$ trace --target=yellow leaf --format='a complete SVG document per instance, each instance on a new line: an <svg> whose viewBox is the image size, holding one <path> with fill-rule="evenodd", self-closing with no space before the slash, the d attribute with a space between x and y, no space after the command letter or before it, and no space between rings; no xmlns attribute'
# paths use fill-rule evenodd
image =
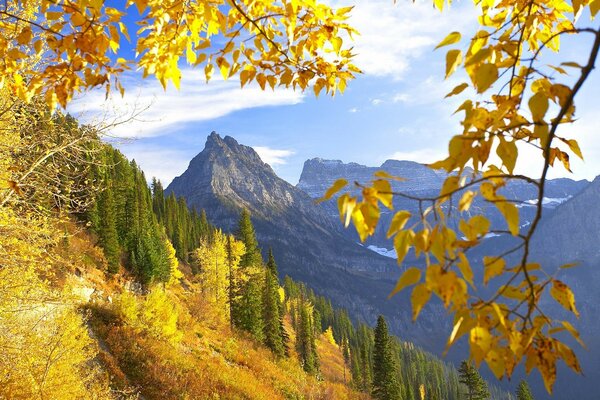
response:
<svg viewBox="0 0 600 400"><path fill-rule="evenodd" d="M566 309L574 313L579 318L579 313L575 305L575 298L573 293L569 287L564 283L558 280L553 280L553 285L550 291L551 296L560 304Z"/></svg>
<svg viewBox="0 0 600 400"><path fill-rule="evenodd" d="M561 321L561 323L566 330L572 335L583 348L586 348L585 343L581 340L579 332L567 321Z"/></svg>
<svg viewBox="0 0 600 400"><path fill-rule="evenodd" d="M336 54L339 54L343 41L342 38L338 37L335 37L330 40L332 44L334 50Z"/></svg>
<svg viewBox="0 0 600 400"><path fill-rule="evenodd" d="M470 207L475 196L475 192L471 191L466 191L462 196L459 202L459 209L461 212L468 211Z"/></svg>
<svg viewBox="0 0 600 400"><path fill-rule="evenodd" d="M345 227L348 227L350 222L352 213L357 204L356 199L357 198L351 197L348 194L344 194L338 198L338 207L340 218Z"/></svg>
<svg viewBox="0 0 600 400"><path fill-rule="evenodd" d="M497 67L493 64L484 64L479 67L475 73L474 82L478 93L482 93L486 91L498 78L498 71Z"/></svg>
<svg viewBox="0 0 600 400"><path fill-rule="evenodd" d="M389 238L395 234L400 230L403 229L406 223L409 219L411 217L411 213L407 211L403 210L396 213L393 217L388 230L387 234L387 238Z"/></svg>
<svg viewBox="0 0 600 400"><path fill-rule="evenodd" d="M401 231L397 233L394 239L394 247L396 251L398 264L401 264L408 252L414 238L414 232L409 230L404 230L406 231Z"/></svg>
<svg viewBox="0 0 600 400"><path fill-rule="evenodd" d="M583 156L577 141L573 139L568 139L570 140L563 140L569 147L572 152L576 155L582 160L583 160Z"/></svg>
<svg viewBox="0 0 600 400"><path fill-rule="evenodd" d="M421 270L415 267L410 267L405 271L399 279L393 291L389 294L388 298L390 298L408 286L413 285L419 282L421 277Z"/></svg>
<svg viewBox="0 0 600 400"><path fill-rule="evenodd" d="M492 344L492 337L488 329L482 326L477 326L472 328L470 332L470 338L469 338L471 353L475 361L478 365L484 360L491 348Z"/></svg>
<svg viewBox="0 0 600 400"><path fill-rule="evenodd" d="M412 292L411 297L411 301L413 313L413 321L416 320L419 314L423 307L429 300L431 296L431 290L427 288L425 284L420 284L415 286Z"/></svg>
<svg viewBox="0 0 600 400"><path fill-rule="evenodd" d="M509 173L513 173L515 167L518 154L518 150L515 141L507 141L500 135L500 142L497 148L497 153L504 165L507 169Z"/></svg>
<svg viewBox="0 0 600 400"><path fill-rule="evenodd" d="M591 16L594 17L600 10L600 0L592 0L589 5Z"/></svg>
<svg viewBox="0 0 600 400"><path fill-rule="evenodd" d="M456 50L451 50L447 52L446 57L446 78L448 78L456 69L460 64L462 61L462 51L458 50L454 49Z"/></svg>
<svg viewBox="0 0 600 400"><path fill-rule="evenodd" d="M503 273L505 266L505 261L503 258L486 256L483 258L484 268L484 284L487 284L490 279Z"/></svg>
<svg viewBox="0 0 600 400"><path fill-rule="evenodd" d="M389 209L393 209L392 201L393 199L392 191L390 183L386 180L379 179L373 182L373 188L377 191L375 196Z"/></svg>
<svg viewBox="0 0 600 400"><path fill-rule="evenodd" d="M519 215L518 208L512 203L504 201L499 201L495 203L497 208L503 215L507 223L509 230L513 236L517 236L519 233Z"/></svg>
<svg viewBox="0 0 600 400"><path fill-rule="evenodd" d="M383 170L379 170L374 173L374 176L382 178L394 180L399 181L405 181L406 179L404 178L392 175L387 172Z"/></svg>
<svg viewBox="0 0 600 400"><path fill-rule="evenodd" d="M219 57L216 59L216 63L220 70L220 72L224 80L227 80L229 77L230 64L228 62L225 58L226 57Z"/></svg>
<svg viewBox="0 0 600 400"><path fill-rule="evenodd" d="M451 194L456 191L459 187L459 177L455 175L451 176L447 177L444 182L440 191L440 196L444 197L443 196Z"/></svg>
<svg viewBox="0 0 600 400"><path fill-rule="evenodd" d="M437 49L444 46L450 45L456 43L461 40L461 35L460 33L455 31L456 32L452 32L445 37L435 48L436 49Z"/></svg>
<svg viewBox="0 0 600 400"><path fill-rule="evenodd" d="M548 99L546 95L541 92L538 92L531 97L528 102L529 106L532 116L533 122L539 122L543 121L543 119L548 109L549 105Z"/></svg>
<svg viewBox="0 0 600 400"><path fill-rule="evenodd" d="M465 90L469 85L467 83L463 83L461 84L456 86L452 91L448 93L445 97L446 98L459 94Z"/></svg>
<svg viewBox="0 0 600 400"><path fill-rule="evenodd" d="M505 366L504 357L500 354L498 350L493 349L488 352L485 358L487 364L494 374L497 379L499 379L503 377L506 370Z"/></svg>
<svg viewBox="0 0 600 400"><path fill-rule="evenodd" d="M459 252L459 259L456 263L464 279L472 286L474 285L473 282L473 273L469 262L467 258L463 252Z"/></svg>
<svg viewBox="0 0 600 400"><path fill-rule="evenodd" d="M333 185L327 190L323 197L316 201L321 202L331 199L337 192L338 192L348 184L347 180L342 178L335 181Z"/></svg>
<svg viewBox="0 0 600 400"><path fill-rule="evenodd" d="M580 263L578 262L575 262L566 264L560 266L561 269L567 269L572 268L578 266L579 266Z"/></svg>

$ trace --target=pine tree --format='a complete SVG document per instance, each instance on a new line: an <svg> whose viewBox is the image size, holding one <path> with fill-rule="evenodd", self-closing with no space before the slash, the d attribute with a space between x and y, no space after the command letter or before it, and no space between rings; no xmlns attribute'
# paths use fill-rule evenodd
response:
<svg viewBox="0 0 600 400"><path fill-rule="evenodd" d="M390 339L386 322L383 316L379 315L375 331L373 358L373 386L372 393L374 398L380 400L387 400L398 399L400 395L400 390L397 378L398 373L392 350Z"/></svg>
<svg viewBox="0 0 600 400"><path fill-rule="evenodd" d="M467 390L465 399L470 400L485 400L489 399L490 395L487 384L483 379L476 368L471 363L466 361L462 361L459 371L459 382L466 386Z"/></svg>
<svg viewBox="0 0 600 400"><path fill-rule="evenodd" d="M518 400L534 400L532 393L528 384L525 380L521 380L518 386L516 394Z"/></svg>
<svg viewBox="0 0 600 400"><path fill-rule="evenodd" d="M296 341L296 347L304 370L309 373L316 374L319 369L319 362L316 347L314 333L313 322L311 319L311 306L301 301L299 305L297 336Z"/></svg>
<svg viewBox="0 0 600 400"><path fill-rule="evenodd" d="M262 287L263 283L261 277L258 273L253 273L244 287L242 291L241 322L241 328L250 333L255 340L260 342L264 342L264 332L262 312Z"/></svg>
<svg viewBox="0 0 600 400"><path fill-rule="evenodd" d="M120 258L120 250L116 225L114 207L112 188L108 187L100 193L97 203L97 208L99 217L98 221L99 225L98 232L100 243L103 249L108 265L108 272L112 274L119 272Z"/></svg>
<svg viewBox="0 0 600 400"><path fill-rule="evenodd" d="M243 209L241 213L238 228L238 238L244 243L246 252L245 253L240 261L240 268L247 268L253 266L258 266L262 264L262 259L258 245L254 228L250 218L250 214L247 209Z"/></svg>
<svg viewBox="0 0 600 400"><path fill-rule="evenodd" d="M239 292L241 308L239 308L240 316L238 326L242 329L250 333L258 341L263 341L264 337L263 332L262 300L264 269L260 252L253 225L250 219L250 215L248 211L244 209L241 214L239 222L238 233L239 239L244 245L245 250L239 261L240 272L248 277L247 283L240 285Z"/></svg>
<svg viewBox="0 0 600 400"><path fill-rule="evenodd" d="M275 282L277 289L277 296L279 318L278 319L279 329L285 356L289 356L289 336L286 330L283 322L285 315L285 309L284 304L281 300L279 294L279 290L278 269L274 258L273 253L271 248L269 248L268 257L268 261L266 267L271 272ZM275 294L272 295L275 297Z"/></svg>
<svg viewBox="0 0 600 400"><path fill-rule="evenodd" d="M264 331L265 345L271 349L276 356L281 357L285 356L285 349L282 336L280 313L279 285L276 278L271 270L267 268L265 271L265 278L263 298L263 311Z"/></svg>

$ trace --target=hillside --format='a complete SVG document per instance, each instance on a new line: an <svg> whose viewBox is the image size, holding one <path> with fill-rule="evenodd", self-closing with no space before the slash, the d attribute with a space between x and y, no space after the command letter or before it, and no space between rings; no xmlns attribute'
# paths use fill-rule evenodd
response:
<svg viewBox="0 0 600 400"><path fill-rule="evenodd" d="M402 397L416 398L420 387L439 398L458 399L461 390L455 369L412 344L391 338L375 343L373 329L363 324L355 325L346 311L332 306L331 301L287 277L282 288L272 251L264 262L248 212L241 212L235 237L210 224L211 215L188 208L185 199L165 196L159 181L154 181L151 191L140 167L109 146L98 142L92 131L89 137L89 154L96 162L88 164L84 158L73 156L73 180L57 181L65 203L56 202L56 192L23 191L0 207L0 256L4 261L0 273L0 372L0 398L101 399L169 399L192 398L263 399L367 399L375 386L384 384L375 372L374 352L385 352L391 360L389 380ZM55 179L53 164L40 179ZM506 393L495 391L494 399L510 398ZM76 123L71 125L74 136L82 133Z"/></svg>

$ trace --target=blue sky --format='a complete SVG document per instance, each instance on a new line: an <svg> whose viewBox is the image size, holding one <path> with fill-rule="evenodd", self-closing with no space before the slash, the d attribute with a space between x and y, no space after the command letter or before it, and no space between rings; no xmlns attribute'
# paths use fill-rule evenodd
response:
<svg viewBox="0 0 600 400"><path fill-rule="evenodd" d="M395 6L391 0L359 0L350 21L361 33L354 43L357 54L356 63L365 73L351 83L344 95L314 97L312 91L304 93L278 89L263 92L255 85L240 90L238 80L215 80L206 85L201 70L185 69L180 92L171 87L165 92L153 78L142 80L137 74L126 78L127 96L104 102L104 93L92 92L84 94L70 107L70 111L85 121L120 121L139 111L137 119L112 129L113 141L128 157L136 159L149 177L156 176L166 184L186 169L190 159L203 149L207 135L212 131L235 137L240 143L253 146L281 177L293 184L297 183L305 160L317 157L377 165L390 158L429 162L444 156L449 137L460 132L459 119L451 114L464 98L443 99L444 95L465 78L458 75L447 81L443 80L445 50L433 51L434 46L449 32L455 30L468 33L476 28L476 18L470 2L455 3L450 10L441 14L433 9L430 2L398 1ZM600 129L598 93L600 88L600 80L595 72L578 99L579 121L569 130L584 150L585 163L572 160L574 175L557 168L551 175L591 179L600 173L600 142L595 136ZM562 43L568 60L584 61L590 42L582 37ZM525 148L518 169L529 173L537 171L536 156Z"/></svg>

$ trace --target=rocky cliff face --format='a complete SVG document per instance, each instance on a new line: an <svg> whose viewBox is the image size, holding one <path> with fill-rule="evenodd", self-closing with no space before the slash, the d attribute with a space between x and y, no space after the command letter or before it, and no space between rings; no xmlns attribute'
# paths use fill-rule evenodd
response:
<svg viewBox="0 0 600 400"><path fill-rule="evenodd" d="M318 292L327 295L338 305L347 308L355 318L374 324L377 314L383 314L387 316L394 331L425 345L435 342L443 343L436 321L440 315L429 314L424 316L419 325L411 325L409 299L398 296L388 302L387 296L393 288L400 271L394 260L376 254L342 234L342 228L339 219L334 219L306 193L276 176L272 169L262 161L252 148L241 145L231 137L222 138L215 132L208 137L204 150L192 159L187 170L173 181L166 190L185 197L191 206L205 209L212 223L226 230L235 231L240 211L243 206L250 211L260 245L265 250L272 247L280 269L281 276L288 275L297 280L305 282Z"/></svg>
<svg viewBox="0 0 600 400"><path fill-rule="evenodd" d="M345 178L350 182L369 183L373 178L373 173L379 170L383 170L391 174L406 179L400 182L392 181L392 189L397 192L401 192L414 196L428 197L437 195L446 176L445 172L432 170L424 165L410 161L387 160L380 167L369 167L355 163L344 163L338 160L327 160L317 158L306 161L297 187L303 190L313 198L321 197L330 186L339 178ZM535 215L535 200L537 196L537 188L533 185L523 181L511 181L502 191L507 198L520 200L524 203L517 205L520 209L520 224L525 227ZM589 182L584 180L576 181L569 179L555 179L547 182L544 203L545 208L552 209L571 198L587 186ZM387 239L385 233L394 213L382 209L381 222L374 236L367 241L367 244L383 253L389 254L384 251L393 248L391 241ZM472 211L479 213L483 212L492 222L495 229L505 229L503 218L497 210L488 204L476 200L473 205ZM418 213L418 202L395 196L394 201L394 207L397 211L401 209L411 211L414 215ZM325 212L333 219L338 219L338 211L334 200L324 204ZM356 235L353 231L349 230L344 234L354 240L358 240ZM358 188L351 188L357 194Z"/></svg>

